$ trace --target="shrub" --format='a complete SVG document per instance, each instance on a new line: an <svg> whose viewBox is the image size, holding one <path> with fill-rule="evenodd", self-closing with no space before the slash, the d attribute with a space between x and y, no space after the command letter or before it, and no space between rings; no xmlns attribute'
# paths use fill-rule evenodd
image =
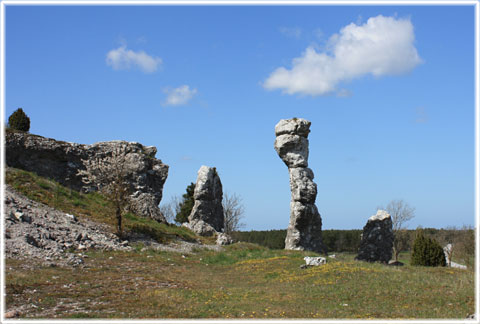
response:
<svg viewBox="0 0 480 324"><path fill-rule="evenodd" d="M411 257L411 265L428 266L446 266L446 262L444 252L441 246L435 240L424 236L423 232L419 231L416 237L413 245L413 249Z"/></svg>
<svg viewBox="0 0 480 324"><path fill-rule="evenodd" d="M21 131L28 132L30 128L30 121L29 117L25 114L21 107L19 108L9 117L8 122L8 126L13 129Z"/></svg>

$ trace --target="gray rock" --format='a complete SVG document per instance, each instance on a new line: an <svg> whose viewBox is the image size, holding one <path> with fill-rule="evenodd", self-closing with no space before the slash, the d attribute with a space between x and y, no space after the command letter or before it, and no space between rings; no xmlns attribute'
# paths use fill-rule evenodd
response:
<svg viewBox="0 0 480 324"><path fill-rule="evenodd" d="M381 262L387 264L392 256L392 250L394 237L392 227L392 221L390 216L385 210L378 210L376 214L370 217L363 229L362 238L360 245L358 254L355 259L371 262Z"/></svg>
<svg viewBox="0 0 480 324"><path fill-rule="evenodd" d="M296 250L308 250L318 252L327 252L322 240L321 228L322 224L320 215L315 204L317 192L317 184L313 182L314 176L313 171L308 168L309 143L307 138L310 131L309 129L311 122L307 120L299 118L295 118L287 120L281 120L275 127L275 131L276 137L274 147L279 156L288 167L289 171L291 193L290 222L287 231L287 235L285 243L285 249Z"/></svg>
<svg viewBox="0 0 480 324"><path fill-rule="evenodd" d="M304 259L306 263L306 266L319 266L327 263L327 259L323 257L313 257L306 256Z"/></svg>
<svg viewBox="0 0 480 324"><path fill-rule="evenodd" d="M233 243L233 239L227 234L225 233L218 233L216 243L218 245L228 245Z"/></svg>
<svg viewBox="0 0 480 324"><path fill-rule="evenodd" d="M315 182L313 182L314 175L312 170L308 168L289 168L290 182L291 191L292 197L292 201L296 201L311 204L315 203L317 192L317 186Z"/></svg>
<svg viewBox="0 0 480 324"><path fill-rule="evenodd" d="M290 204L290 222L287 230L287 234L285 242L285 249L290 250L307 250L321 253L326 252L325 246L323 245L321 229L322 227L322 223L321 218L316 206L313 204L306 204L299 202L292 201Z"/></svg>
<svg viewBox="0 0 480 324"><path fill-rule="evenodd" d="M310 130L309 130L311 123L310 121L300 118L293 118L286 120L280 120L275 127L275 135L277 136L286 134L295 135L299 135L304 137L308 137Z"/></svg>
<svg viewBox="0 0 480 324"><path fill-rule="evenodd" d="M94 247L103 250L113 249L127 251L132 249L128 246L122 246L116 236L108 232L107 226L82 219L72 223L72 218L63 212L33 201L18 193L7 184L4 188L4 197L11 202L5 205L5 215L13 215L18 210L22 210L22 217L29 217L32 222L5 222L5 242L4 249L6 257L26 260L37 259L44 261L53 260L60 265L78 266L82 264L77 262L67 263L72 254L68 252L69 248L85 249Z"/></svg>
<svg viewBox="0 0 480 324"><path fill-rule="evenodd" d="M37 239L30 234L26 234L25 237L25 242L35 247L40 247L39 243L38 243Z"/></svg>
<svg viewBox="0 0 480 324"><path fill-rule="evenodd" d="M309 152L308 147L309 143L307 138L298 135L294 135L284 134L286 135L281 135L275 138L274 147L278 154L287 166L288 167L308 167L308 158Z"/></svg>
<svg viewBox="0 0 480 324"><path fill-rule="evenodd" d="M163 164L161 160L154 158L157 151L155 147L151 146L146 147L136 142L114 141L97 143L90 145L63 142L27 133L7 133L5 137L6 159L6 165L34 172L41 176L51 178L63 185L78 191L89 191L97 189L84 184L78 171L85 168L83 160L102 158L109 155L118 147L126 147L129 174L128 179L132 191L136 193L130 197L130 208L137 214L164 222L166 222L158 207L162 197L163 189L168 173L168 166Z"/></svg>
<svg viewBox="0 0 480 324"><path fill-rule="evenodd" d="M216 234L217 232L213 227L205 222L205 221L197 219L194 219L188 222L183 223L182 226L183 226L190 229L191 230L195 233L202 236L212 236Z"/></svg>
<svg viewBox="0 0 480 324"><path fill-rule="evenodd" d="M209 225L217 232L223 231L224 223L224 219L222 201L223 195L221 182L216 169L212 167L203 166L199 169L194 194L195 202L188 219L194 229L194 232L200 235L206 235L201 233L206 233L210 231L204 230L202 226L197 225L198 221L202 221Z"/></svg>

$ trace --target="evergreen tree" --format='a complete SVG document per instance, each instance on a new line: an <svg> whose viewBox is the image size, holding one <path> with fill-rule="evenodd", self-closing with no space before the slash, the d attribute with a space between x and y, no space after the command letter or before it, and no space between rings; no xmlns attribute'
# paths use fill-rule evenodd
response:
<svg viewBox="0 0 480 324"><path fill-rule="evenodd" d="M182 195L182 203L181 201L179 205L180 207L180 211L176 214L175 221L176 223L181 224L185 222L188 222L188 216L189 216L194 205L194 197L195 183L192 182L186 189L186 193Z"/></svg>
<svg viewBox="0 0 480 324"><path fill-rule="evenodd" d="M30 128L30 121L29 117L25 114L22 108L19 108L9 117L8 122L8 126L13 129L25 132L28 132Z"/></svg>
<svg viewBox="0 0 480 324"><path fill-rule="evenodd" d="M441 246L437 242L436 240L424 236L423 231L419 230L417 233L413 246L413 249L411 257L411 265L430 266L446 266L446 262L444 252Z"/></svg>

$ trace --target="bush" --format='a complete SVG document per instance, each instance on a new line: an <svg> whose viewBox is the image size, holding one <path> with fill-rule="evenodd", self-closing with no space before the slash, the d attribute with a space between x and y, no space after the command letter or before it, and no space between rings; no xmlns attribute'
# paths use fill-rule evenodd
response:
<svg viewBox="0 0 480 324"><path fill-rule="evenodd" d="M15 130L21 131L28 132L30 128L30 121L29 117L25 114L21 107L19 108L9 117L8 122L8 127L9 127Z"/></svg>
<svg viewBox="0 0 480 324"><path fill-rule="evenodd" d="M413 249L411 257L411 265L428 266L446 266L446 262L444 252L441 246L435 240L424 236L423 232L419 231L416 237L413 245Z"/></svg>

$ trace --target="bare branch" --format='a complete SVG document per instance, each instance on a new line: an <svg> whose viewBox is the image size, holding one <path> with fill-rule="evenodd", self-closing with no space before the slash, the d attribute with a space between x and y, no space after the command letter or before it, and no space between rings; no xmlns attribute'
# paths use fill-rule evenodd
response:
<svg viewBox="0 0 480 324"><path fill-rule="evenodd" d="M241 197L236 194L231 195L226 192L223 197L222 204L224 212L224 232L228 234L240 229L246 225L240 222L244 215L244 208Z"/></svg>

